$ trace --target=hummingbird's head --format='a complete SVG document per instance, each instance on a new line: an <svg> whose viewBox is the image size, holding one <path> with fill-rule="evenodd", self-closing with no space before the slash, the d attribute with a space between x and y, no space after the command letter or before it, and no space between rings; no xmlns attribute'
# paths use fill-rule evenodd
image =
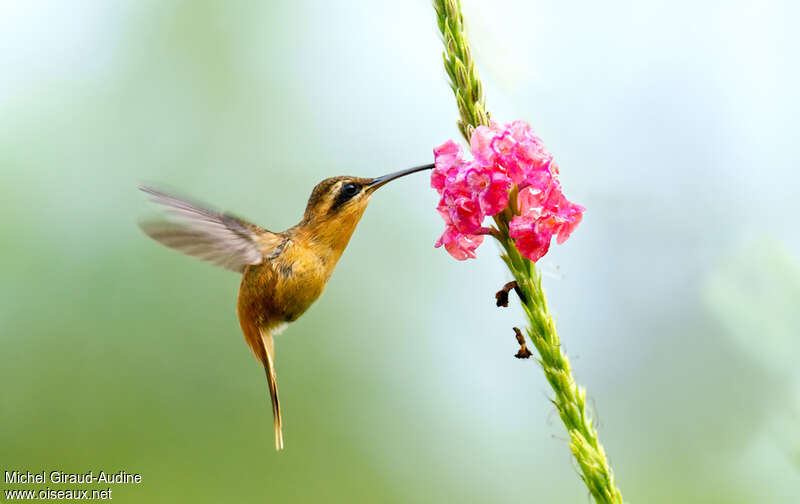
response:
<svg viewBox="0 0 800 504"><path fill-rule="evenodd" d="M315 186L310 197L306 208L304 221L350 220L354 218L356 223L363 213L374 191L393 180L412 173L433 168L434 164L430 164L396 172L376 178L368 178L348 176L333 177L324 180Z"/></svg>
<svg viewBox="0 0 800 504"><path fill-rule="evenodd" d="M342 176L325 179L315 187L308 201L301 227L305 227L317 242L323 243L340 253L346 245L369 202L374 191L393 180L412 173L433 168L433 164L408 169L375 178L367 178L348 176Z"/></svg>

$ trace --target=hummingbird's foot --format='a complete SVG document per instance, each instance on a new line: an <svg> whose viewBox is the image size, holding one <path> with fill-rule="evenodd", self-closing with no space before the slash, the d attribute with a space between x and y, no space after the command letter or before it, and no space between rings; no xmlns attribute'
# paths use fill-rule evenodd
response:
<svg viewBox="0 0 800 504"><path fill-rule="evenodd" d="M532 357L532 352L527 348L524 337L521 332L519 328L513 327L517 341L520 345L520 349L515 355L516 358L521 359L526 359Z"/></svg>
<svg viewBox="0 0 800 504"><path fill-rule="evenodd" d="M527 302L526 298L519 287L518 283L516 281L512 281L505 284L501 290L496 293L496 307L508 307L509 300L508 298L510 290L513 289L523 303Z"/></svg>

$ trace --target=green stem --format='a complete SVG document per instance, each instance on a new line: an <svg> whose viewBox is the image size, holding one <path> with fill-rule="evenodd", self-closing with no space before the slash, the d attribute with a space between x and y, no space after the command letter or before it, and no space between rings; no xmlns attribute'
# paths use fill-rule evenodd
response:
<svg viewBox="0 0 800 504"><path fill-rule="evenodd" d="M613 473L593 423L592 415L586 405L586 391L574 381L568 359L562 349L553 318L549 313L540 275L533 262L521 256L508 232L508 222L512 214L508 209L494 217L497 228L496 236L504 250L503 258L525 297L522 304L530 323L527 334L538 353L538 359L555 395L553 401L570 437L570 448L580 468L582 478L597 503L622 504L622 496L615 483ZM482 85L477 75L465 34L460 0L433 0L445 48L444 63L460 113L459 129L468 143L475 127L489 124L489 115L485 108Z"/></svg>

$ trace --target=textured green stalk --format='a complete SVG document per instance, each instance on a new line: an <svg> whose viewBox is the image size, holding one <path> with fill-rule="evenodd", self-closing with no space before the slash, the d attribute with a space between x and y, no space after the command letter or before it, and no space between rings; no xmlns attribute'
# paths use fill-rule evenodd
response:
<svg viewBox="0 0 800 504"><path fill-rule="evenodd" d="M549 313L540 275L533 262L521 256L508 233L508 224L512 212L507 209L494 217L499 232L497 237L505 252L502 256L526 299L522 304L530 323L527 334L538 353L538 359L555 395L553 401L570 436L570 448L580 468L582 478L597 503L623 503L621 493L616 487L612 470L593 424L592 416L586 405L586 391L574 381L568 359L562 349L553 318ZM489 124L489 116L485 108L482 86L476 72L464 31L460 0L433 0L445 47L444 62L460 113L459 129L468 143L475 127Z"/></svg>

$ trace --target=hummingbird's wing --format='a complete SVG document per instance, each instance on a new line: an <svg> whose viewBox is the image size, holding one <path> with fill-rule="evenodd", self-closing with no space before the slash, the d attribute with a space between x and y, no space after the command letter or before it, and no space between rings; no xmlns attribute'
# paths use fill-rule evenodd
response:
<svg viewBox="0 0 800 504"><path fill-rule="evenodd" d="M153 201L165 207L174 220L166 221L144 222L140 223L141 229L149 236L160 243L188 255L209 261L224 268L242 273L247 265L260 264L264 259L264 255L284 240L281 236L230 214L217 212L146 186L140 186L141 191L148 193Z"/></svg>

